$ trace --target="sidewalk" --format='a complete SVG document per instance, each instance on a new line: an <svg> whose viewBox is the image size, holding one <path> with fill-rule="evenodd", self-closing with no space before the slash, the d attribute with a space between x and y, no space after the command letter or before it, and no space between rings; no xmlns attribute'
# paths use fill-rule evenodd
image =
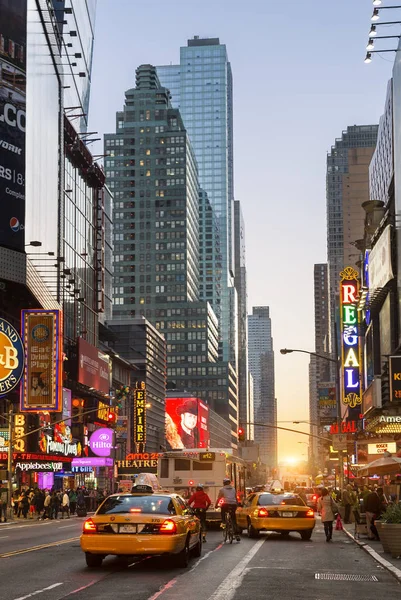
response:
<svg viewBox="0 0 401 600"><path fill-rule="evenodd" d="M401 582L401 558L392 558L390 554L384 553L382 545L380 541L370 540L365 535L361 535L359 539L356 539L354 535L354 523L350 524L346 524L343 522L344 533L358 544L362 549L368 553L382 566L391 573Z"/></svg>
<svg viewBox="0 0 401 600"><path fill-rule="evenodd" d="M37 525L47 523L58 522L66 520L75 519L81 519L85 520L87 517L79 517L75 514L69 517L69 519L66 517L63 519L59 517L56 519L39 519L35 516L33 519L29 518L25 519L22 517L16 517L15 515L13 519L8 519L7 522L0 522L0 527L6 527L12 525ZM94 513L93 511L87 513L87 516L93 515Z"/></svg>

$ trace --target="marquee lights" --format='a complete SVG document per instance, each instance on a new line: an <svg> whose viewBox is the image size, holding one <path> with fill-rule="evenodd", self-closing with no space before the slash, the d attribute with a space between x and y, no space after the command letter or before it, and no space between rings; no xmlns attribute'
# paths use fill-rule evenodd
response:
<svg viewBox="0 0 401 600"><path fill-rule="evenodd" d="M139 452L144 452L146 444L146 386L144 381L142 381L137 383L133 393L134 407L134 442L138 453Z"/></svg>
<svg viewBox="0 0 401 600"><path fill-rule="evenodd" d="M359 284L358 273L353 267L346 267L340 274L341 278L340 289L341 340L342 364L342 372L343 376L342 383L342 402L352 408L354 408L362 403L361 378L361 368L362 364L361 353L359 315L357 309L359 297Z"/></svg>

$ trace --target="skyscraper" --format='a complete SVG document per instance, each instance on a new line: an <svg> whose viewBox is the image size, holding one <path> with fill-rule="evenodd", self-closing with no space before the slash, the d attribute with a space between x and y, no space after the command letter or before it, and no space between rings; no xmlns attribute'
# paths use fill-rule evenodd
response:
<svg viewBox="0 0 401 600"><path fill-rule="evenodd" d="M369 199L369 166L376 144L378 129L378 125L368 125L360 126L354 125L347 128L335 142L327 156L326 192L327 204L327 254L329 273L331 336L334 340L334 320L336 313L336 298L338 294L340 273L345 266L355 266L361 257L354 245L355 240L363 238L365 214L361 204ZM331 352L335 351L331 340Z"/></svg>
<svg viewBox="0 0 401 600"><path fill-rule="evenodd" d="M219 38L203 39L196 37L188 41L188 46L180 48L180 65L158 66L157 70L161 83L171 91L173 106L178 107L192 142L199 169L199 179L201 187L207 194L218 221L221 243L221 256L214 255L210 272L222 270L220 297L216 294L211 300L211 303L220 323L221 355L224 360L236 365L236 332L231 329L237 320L231 311L237 304L234 284L233 215L233 88L231 66L228 60L226 46L220 43Z"/></svg>
<svg viewBox="0 0 401 600"><path fill-rule="evenodd" d="M116 133L105 135L106 174L115 198L114 215L114 235L115 269L113 319L144 316L165 336L167 343L167 384L170 389L187 390L208 401L211 406L231 423L234 444L237 426L237 384L236 373L228 362L219 362L218 320L208 300L217 288L218 280L215 274L209 277L198 268L212 260L220 243L219 232L207 194L199 190L197 165L189 137L179 111L170 104L170 91L161 85L154 66L142 65L136 70L136 87L126 92L124 110L116 114Z"/></svg>
<svg viewBox="0 0 401 600"><path fill-rule="evenodd" d="M254 388L254 422L277 426L277 403L275 395L274 355L271 320L268 305L259 307L253 307L252 315L248 315L248 360L249 370L253 378ZM276 467L277 461L277 429L273 428L268 428L255 426L255 440L260 446L259 452L262 462L268 466L270 470Z"/></svg>
<svg viewBox="0 0 401 600"><path fill-rule="evenodd" d="M330 335L329 312L328 273L328 264L314 264L314 312L315 334L315 353L322 356L329 355L329 343ZM309 415L311 424L310 431L314 436L318 435L319 429L318 424L326 425L330 424L330 417L336 418L336 412L330 411L328 407L319 406L319 391L324 387L323 384L330 384L330 362L312 355L310 362L309 373ZM316 460L318 457L318 441L316 437L310 437L310 453Z"/></svg>

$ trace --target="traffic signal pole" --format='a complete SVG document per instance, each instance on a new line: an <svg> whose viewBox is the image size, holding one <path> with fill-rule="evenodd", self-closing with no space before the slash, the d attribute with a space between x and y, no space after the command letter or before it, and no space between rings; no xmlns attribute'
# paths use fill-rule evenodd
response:
<svg viewBox="0 0 401 600"><path fill-rule="evenodd" d="M319 435L309 433L289 428L287 428L271 424L266 423L246 422L245 421L244 425L250 425L281 430L282 430L299 434L319 439L324 441L331 442L331 438L326 437Z"/></svg>

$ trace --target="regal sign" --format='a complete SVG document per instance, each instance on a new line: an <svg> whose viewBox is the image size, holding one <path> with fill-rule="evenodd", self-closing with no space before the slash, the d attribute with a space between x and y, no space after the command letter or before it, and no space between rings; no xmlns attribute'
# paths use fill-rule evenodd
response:
<svg viewBox="0 0 401 600"><path fill-rule="evenodd" d="M340 308L341 330L341 349L342 371L343 375L342 382L342 403L349 406L350 409L354 408L362 403L361 376L361 368L362 366L360 336L359 319L357 308L359 297L359 285L358 272L351 267L346 267L340 274L341 278L340 289Z"/></svg>

